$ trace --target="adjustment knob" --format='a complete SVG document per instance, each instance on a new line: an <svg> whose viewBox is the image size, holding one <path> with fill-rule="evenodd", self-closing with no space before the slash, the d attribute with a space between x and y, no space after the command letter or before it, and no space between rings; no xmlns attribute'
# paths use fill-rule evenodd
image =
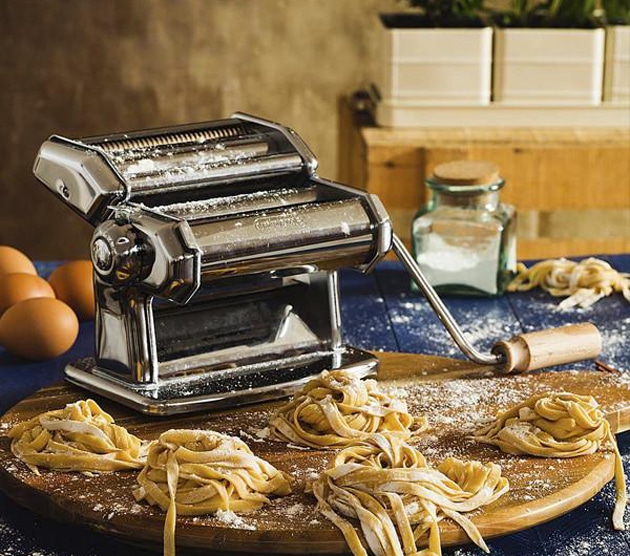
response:
<svg viewBox="0 0 630 556"><path fill-rule="evenodd" d="M113 285L121 285L141 281L150 273L154 260L153 250L146 242L144 236L128 224L120 224L109 221L99 226L96 230L91 244L91 256L96 272L104 281Z"/></svg>

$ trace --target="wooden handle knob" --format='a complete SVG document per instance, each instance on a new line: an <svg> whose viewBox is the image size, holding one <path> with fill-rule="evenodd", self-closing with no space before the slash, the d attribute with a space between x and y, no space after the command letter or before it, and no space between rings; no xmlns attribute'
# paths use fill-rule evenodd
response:
<svg viewBox="0 0 630 556"><path fill-rule="evenodd" d="M579 361L594 358L600 354L602 347L602 342L600 333L596 326L590 323L583 323L518 335L507 341L498 342L492 349L493 353L501 355L506 359L502 369L506 372L524 372L551 366Z"/></svg>

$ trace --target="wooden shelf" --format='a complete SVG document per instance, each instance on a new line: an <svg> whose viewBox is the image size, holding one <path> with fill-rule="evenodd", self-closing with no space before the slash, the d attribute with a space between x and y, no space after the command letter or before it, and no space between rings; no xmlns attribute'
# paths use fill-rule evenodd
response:
<svg viewBox="0 0 630 556"><path fill-rule="evenodd" d="M554 106L529 105L529 106L494 103L487 106L430 106L411 100L386 100L379 103L376 109L376 121L383 126L414 128L444 127L459 128L464 125L468 128L482 127L509 128L524 126L538 126L562 128L588 127L601 128L617 128L621 126L630 127L630 105L607 103L597 106L562 105Z"/></svg>
<svg viewBox="0 0 630 556"><path fill-rule="evenodd" d="M506 181L501 200L517 207L519 218L519 258L555 257L599 253L630 252L630 127L536 127L473 127L385 128L374 126L368 113L354 110L348 98L340 102L339 180L378 195L391 215L397 233L408 242L410 238L410 224L415 213L426 200L425 179L437 164L458 159L480 159L497 162Z"/></svg>

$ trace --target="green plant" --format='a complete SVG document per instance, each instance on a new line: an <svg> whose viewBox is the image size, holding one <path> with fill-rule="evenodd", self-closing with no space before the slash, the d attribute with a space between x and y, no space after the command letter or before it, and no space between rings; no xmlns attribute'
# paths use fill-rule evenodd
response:
<svg viewBox="0 0 630 556"><path fill-rule="evenodd" d="M546 12L546 16L549 26L568 27L590 27L594 26L594 15L597 5L597 0L549 0L542 5Z"/></svg>
<svg viewBox="0 0 630 556"><path fill-rule="evenodd" d="M471 25L476 26L481 23L481 19L480 14L483 6L484 0L406 0L411 7L418 9L422 17L426 19L429 24L434 27L463 27Z"/></svg>
<svg viewBox="0 0 630 556"><path fill-rule="evenodd" d="M545 27L588 28L596 26L596 20L594 16L597 5L597 0L546 0L542 1L522 0L512 0L509 10L490 12L495 23L503 27Z"/></svg>
<svg viewBox="0 0 630 556"><path fill-rule="evenodd" d="M601 2L604 13L604 18L607 23L615 24L630 25L630 0L602 0Z"/></svg>
<svg viewBox="0 0 630 556"><path fill-rule="evenodd" d="M502 27L533 27L535 21L539 19L539 5L528 0L512 0L510 4L510 8L504 11L490 11L492 18L496 24Z"/></svg>

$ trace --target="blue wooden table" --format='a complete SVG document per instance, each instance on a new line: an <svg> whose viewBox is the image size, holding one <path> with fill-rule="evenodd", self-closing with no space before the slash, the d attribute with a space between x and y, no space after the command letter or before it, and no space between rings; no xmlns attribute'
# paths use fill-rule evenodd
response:
<svg viewBox="0 0 630 556"><path fill-rule="evenodd" d="M369 349L462 357L422 296L411 292L407 275L398 263L383 263L369 276L344 270L341 277L342 302L345 336L350 344ZM499 339L506 339L516 333L586 321L594 322L602 331L604 348L600 359L630 374L630 305L619 295L604 299L587 310L556 311L558 300L541 291L507 295L496 299L445 297L446 303L468 336L481 351L487 350ZM609 485L585 505L555 520L521 532L489 541L491 553L498 556L630 556L630 531L613 531L609 522L614 496L613 484ZM141 556L149 553L76 525L64 524L41 518L20 507L0 493L0 556ZM61 380L63 367L68 360L93 353L93 323L86 322L81 325L80 335L72 350L58 359L42 363L28 363L13 357L0 348L0 414L40 388ZM617 436L627 475L630 478L630 432ZM630 254L605 257L618 270L630 272ZM478 548L466 547L444 550L445 556L476 556L484 553ZM55 264L39 264L40 274L47 276ZM570 368L592 368L592 362L572 364ZM626 523L630 525L629 509L626 514Z"/></svg>

